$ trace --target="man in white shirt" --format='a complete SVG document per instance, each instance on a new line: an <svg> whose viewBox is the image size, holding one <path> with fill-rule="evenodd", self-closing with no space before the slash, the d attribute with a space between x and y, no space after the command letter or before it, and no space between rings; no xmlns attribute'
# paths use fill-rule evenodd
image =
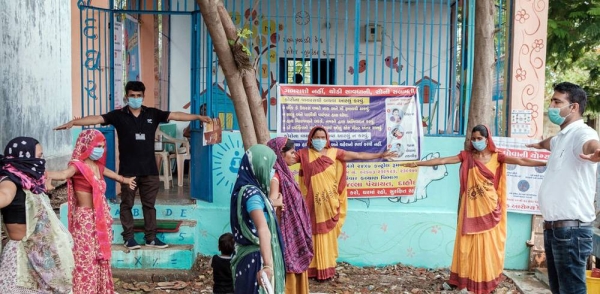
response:
<svg viewBox="0 0 600 294"><path fill-rule="evenodd" d="M594 197L595 195L597 162L600 162L600 145L598 133L584 123L582 118L587 102L586 93L577 85L566 82L555 85L548 114L550 121L560 126L561 130L557 135L527 146L551 151L544 179L540 188L538 198L541 212L544 219L544 243L551 291L555 294L586 294L586 262L592 250L592 223L595 219Z"/></svg>

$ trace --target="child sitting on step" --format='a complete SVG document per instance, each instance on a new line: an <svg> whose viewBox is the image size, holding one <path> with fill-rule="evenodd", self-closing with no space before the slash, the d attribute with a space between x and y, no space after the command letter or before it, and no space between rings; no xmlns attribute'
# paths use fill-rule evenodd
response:
<svg viewBox="0 0 600 294"><path fill-rule="evenodd" d="M222 255L214 255L211 259L209 263L213 271L213 279L214 283L213 288L213 293L217 294L234 293L231 266L230 262L234 251L234 243L235 245L233 234L229 233L226 233L220 236L218 248Z"/></svg>

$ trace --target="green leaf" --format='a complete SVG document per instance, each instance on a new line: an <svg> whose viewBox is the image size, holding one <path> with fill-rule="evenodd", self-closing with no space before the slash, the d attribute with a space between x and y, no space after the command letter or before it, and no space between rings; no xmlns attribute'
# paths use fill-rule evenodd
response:
<svg viewBox="0 0 600 294"><path fill-rule="evenodd" d="M250 29L246 28L242 28L244 29L238 30L237 36L244 39L247 39L251 37L253 33Z"/></svg>

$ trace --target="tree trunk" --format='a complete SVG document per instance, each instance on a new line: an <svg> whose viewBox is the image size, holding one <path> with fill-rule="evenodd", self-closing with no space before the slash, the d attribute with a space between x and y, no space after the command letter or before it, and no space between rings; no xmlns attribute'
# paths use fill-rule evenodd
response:
<svg viewBox="0 0 600 294"><path fill-rule="evenodd" d="M230 91L237 118L245 150L257 143L257 140L252 117L248 115L250 112L250 108L242 80L241 74L236 65L220 18L217 9L220 0L196 0L203 18L213 42L215 51L217 55ZM212 85L207 86L212 87Z"/></svg>
<svg viewBox="0 0 600 294"><path fill-rule="evenodd" d="M481 124L488 125L492 129L490 125L494 117L492 94L493 96L494 54L494 27L495 5L494 0L470 0L476 3L475 19L474 54L472 95L470 104L466 135L466 139L465 146L468 146L472 128L477 125Z"/></svg>
<svg viewBox="0 0 600 294"><path fill-rule="evenodd" d="M262 98L257 87L256 69L252 69L244 72L242 78L243 85L248 101L256 135L258 144L266 144L270 138L270 136L266 118L266 114L263 108ZM237 30L227 10L223 5L222 1L218 1L218 12L226 35L229 40L237 40Z"/></svg>

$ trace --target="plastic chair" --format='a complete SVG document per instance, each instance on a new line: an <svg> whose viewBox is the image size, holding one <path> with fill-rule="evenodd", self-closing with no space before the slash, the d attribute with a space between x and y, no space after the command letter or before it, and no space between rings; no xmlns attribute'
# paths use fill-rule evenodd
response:
<svg viewBox="0 0 600 294"><path fill-rule="evenodd" d="M170 165L169 152L165 151L155 151L155 157L157 157L157 163L160 170L161 165L162 167L162 173L163 174L159 173L159 181L163 181L164 183L164 189L168 189L172 186L173 182L172 174Z"/></svg>
<svg viewBox="0 0 600 294"><path fill-rule="evenodd" d="M178 186L183 186L184 164L186 160L191 160L191 150L189 141L186 139L176 139L169 136L164 133L158 129L157 134L163 136L163 143L171 143L175 145L175 153L168 155L169 160L174 159L177 165L177 170Z"/></svg>
<svg viewBox="0 0 600 294"><path fill-rule="evenodd" d="M170 160L169 156L169 152L165 149L165 143L162 139L161 141L155 141L155 155L159 172L159 181L163 181L165 189L169 189L173 184L173 181ZM157 135L165 135L158 131L157 130ZM160 173L161 166L162 168L162 173Z"/></svg>

